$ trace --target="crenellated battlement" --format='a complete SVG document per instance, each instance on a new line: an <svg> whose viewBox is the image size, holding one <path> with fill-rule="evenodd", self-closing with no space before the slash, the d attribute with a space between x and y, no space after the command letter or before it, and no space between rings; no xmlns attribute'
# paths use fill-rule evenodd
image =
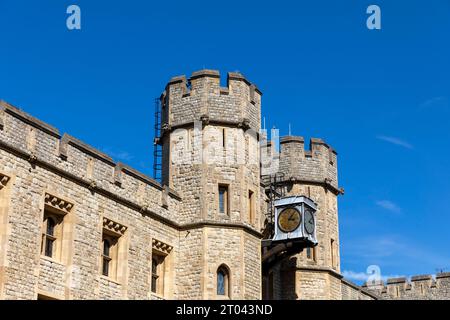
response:
<svg viewBox="0 0 450 320"><path fill-rule="evenodd" d="M367 283L362 286L374 292L375 292L385 299L450 299L450 273L439 273L434 277L431 275L421 275L413 276L410 278L404 277L387 279L386 282L380 281Z"/></svg>
<svg viewBox="0 0 450 320"><path fill-rule="evenodd" d="M181 199L178 193L140 172L122 163L114 161L110 156L67 134L61 135L58 129L33 117L5 101L0 101L0 152L6 150L5 157L9 154L14 154L30 165L31 171L41 167L53 172L58 175L84 186L92 192L97 192L124 203L143 213L154 214L163 219L171 219L176 222L178 218L173 214L181 203ZM14 168L7 168L1 171L13 171Z"/></svg>
<svg viewBox="0 0 450 320"><path fill-rule="evenodd" d="M213 70L201 70L193 73L188 80L185 75L173 77L168 83L161 97L163 112L162 122L170 129L191 124L195 121L200 121L215 122L233 126L247 123L249 127L258 132L260 128L261 91L241 74L236 72L229 72L227 78L227 87L221 87L220 82L220 75L219 71Z"/></svg>
<svg viewBox="0 0 450 320"><path fill-rule="evenodd" d="M315 138L310 139L309 149L305 149L305 141L303 137L299 136L285 136L280 139L280 149L279 172L284 175L284 180L288 180L294 182L308 182L318 184L324 184L337 193L343 192L338 187L337 156L337 152L328 144L321 139Z"/></svg>

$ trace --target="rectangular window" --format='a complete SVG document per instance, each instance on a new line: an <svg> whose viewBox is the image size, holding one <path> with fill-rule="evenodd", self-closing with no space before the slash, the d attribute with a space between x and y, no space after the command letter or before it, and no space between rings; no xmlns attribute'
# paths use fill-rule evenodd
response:
<svg viewBox="0 0 450 320"><path fill-rule="evenodd" d="M222 146L225 150L226 148L226 133L225 129L222 129Z"/></svg>
<svg viewBox="0 0 450 320"><path fill-rule="evenodd" d="M62 228L62 224L63 216L53 213L48 210L44 210L44 215L42 229L41 254L50 258L59 259L60 250L61 242Z"/></svg>
<svg viewBox="0 0 450 320"><path fill-rule="evenodd" d="M114 236L109 235L104 232L102 238L102 270L101 272L103 276L109 277L115 279L117 275L117 267L118 245L118 238Z"/></svg>
<svg viewBox="0 0 450 320"><path fill-rule="evenodd" d="M65 250L71 242L71 226L70 222L65 224L66 216L69 216L68 220L71 221L70 216L74 206L74 204L65 199L46 193L45 192L44 201L44 207L41 228L41 237L40 252L42 256L51 258L61 263L68 263L68 250Z"/></svg>
<svg viewBox="0 0 450 320"><path fill-rule="evenodd" d="M151 285L151 291L161 296L165 295L164 294L164 290L165 268L165 260L166 256L161 254L157 252L153 252L152 257L152 267L151 274L152 272Z"/></svg>
<svg viewBox="0 0 450 320"><path fill-rule="evenodd" d="M312 261L315 262L316 262L316 247L310 247L306 248L306 255L307 259Z"/></svg>
<svg viewBox="0 0 450 320"><path fill-rule="evenodd" d="M254 202L254 194L253 192L249 190L248 195L248 201L247 199L248 207L249 221L252 225L255 221Z"/></svg>
<svg viewBox="0 0 450 320"><path fill-rule="evenodd" d="M336 255L335 244L335 240L333 239L331 239L330 247L331 253L331 260L332 268L336 268Z"/></svg>
<svg viewBox="0 0 450 320"><path fill-rule="evenodd" d="M100 258L99 273L102 275L120 283L125 280L127 269L127 240L128 238L126 234L128 228L121 224L111 220L106 217L102 217L103 225L102 236L100 245L99 260Z"/></svg>
<svg viewBox="0 0 450 320"><path fill-rule="evenodd" d="M228 190L228 186L223 185L219 185L219 213L224 214L228 214L229 212L229 208Z"/></svg>

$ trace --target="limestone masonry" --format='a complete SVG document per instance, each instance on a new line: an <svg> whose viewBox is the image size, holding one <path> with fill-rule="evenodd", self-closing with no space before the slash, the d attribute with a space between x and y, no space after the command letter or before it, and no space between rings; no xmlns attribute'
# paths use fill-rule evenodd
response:
<svg viewBox="0 0 450 320"><path fill-rule="evenodd" d="M112 158L81 141L33 117L4 101L0 105L0 299L446 299L450 298L450 274L396 279L360 287L344 279L340 273L339 227L337 198L343 191L338 184L337 152L322 139L311 139L308 150L302 137L288 136L281 139L277 174L279 185L284 195L305 195L317 203L317 231L318 245L274 264L269 270L262 270L261 243L270 224L269 179L262 171L261 156L274 148L269 144L260 151L261 96L259 89L239 73L229 73L227 87L220 87L220 74L213 70L200 70L190 77L180 76L172 78L161 95L162 123L160 135L155 142L162 147L162 176L161 183Z"/></svg>

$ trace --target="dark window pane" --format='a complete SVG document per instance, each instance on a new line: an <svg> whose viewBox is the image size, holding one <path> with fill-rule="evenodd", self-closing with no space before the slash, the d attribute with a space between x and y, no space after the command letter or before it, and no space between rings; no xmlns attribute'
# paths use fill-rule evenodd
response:
<svg viewBox="0 0 450 320"><path fill-rule="evenodd" d="M152 277L151 286L151 290L153 293L157 293L157 284L159 276L158 272L158 268L159 262L157 258L155 257L156 258L152 258Z"/></svg>
<svg viewBox="0 0 450 320"><path fill-rule="evenodd" d="M156 275L157 273L157 269L158 263L156 259L154 257L152 260L152 274Z"/></svg>
<svg viewBox="0 0 450 320"><path fill-rule="evenodd" d="M53 219L49 217L47 219L47 235L54 236L55 223Z"/></svg>
<svg viewBox="0 0 450 320"><path fill-rule="evenodd" d="M217 295L225 295L225 276L224 272L220 270L217 274Z"/></svg>
<svg viewBox="0 0 450 320"><path fill-rule="evenodd" d="M102 273L104 276L108 276L109 274L109 260L104 258L103 260L103 264Z"/></svg>
<svg viewBox="0 0 450 320"><path fill-rule="evenodd" d="M104 239L103 246L103 255L109 257L110 253L110 244L108 240Z"/></svg>
<svg viewBox="0 0 450 320"><path fill-rule="evenodd" d="M220 213L225 213L225 209L226 193L226 188L222 187L220 187L219 190L219 209Z"/></svg>
<svg viewBox="0 0 450 320"><path fill-rule="evenodd" d="M152 292L155 293L157 292L157 281L158 277L156 276L152 276L151 289Z"/></svg>
<svg viewBox="0 0 450 320"><path fill-rule="evenodd" d="M45 256L50 257L54 256L53 255L53 240L46 238L45 241Z"/></svg>

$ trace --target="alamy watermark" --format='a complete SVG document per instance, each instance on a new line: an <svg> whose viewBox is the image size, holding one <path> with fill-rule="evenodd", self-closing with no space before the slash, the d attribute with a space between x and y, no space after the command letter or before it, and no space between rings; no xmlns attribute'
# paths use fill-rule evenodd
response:
<svg viewBox="0 0 450 320"><path fill-rule="evenodd" d="M380 30L381 28L381 9L379 6L375 5L370 5L367 9L366 13L371 15L367 18L366 26L367 25L368 30Z"/></svg>
<svg viewBox="0 0 450 320"><path fill-rule="evenodd" d="M220 165L254 165L260 166L262 175L270 175L278 172L279 166L279 153L276 147L279 145L279 129L271 129L271 139L268 143L267 136L267 130L262 130L258 133L251 128L244 131L228 129L217 127L209 127L205 130L201 121L194 121L194 129L187 129L181 128L174 130L170 136L172 149L171 152L171 158L172 164L179 165L197 165L201 164Z"/></svg>
<svg viewBox="0 0 450 320"><path fill-rule="evenodd" d="M71 5L67 8L66 13L70 16L68 16L66 21L66 25L69 30L80 30L81 28L81 10L79 6L77 5Z"/></svg>

